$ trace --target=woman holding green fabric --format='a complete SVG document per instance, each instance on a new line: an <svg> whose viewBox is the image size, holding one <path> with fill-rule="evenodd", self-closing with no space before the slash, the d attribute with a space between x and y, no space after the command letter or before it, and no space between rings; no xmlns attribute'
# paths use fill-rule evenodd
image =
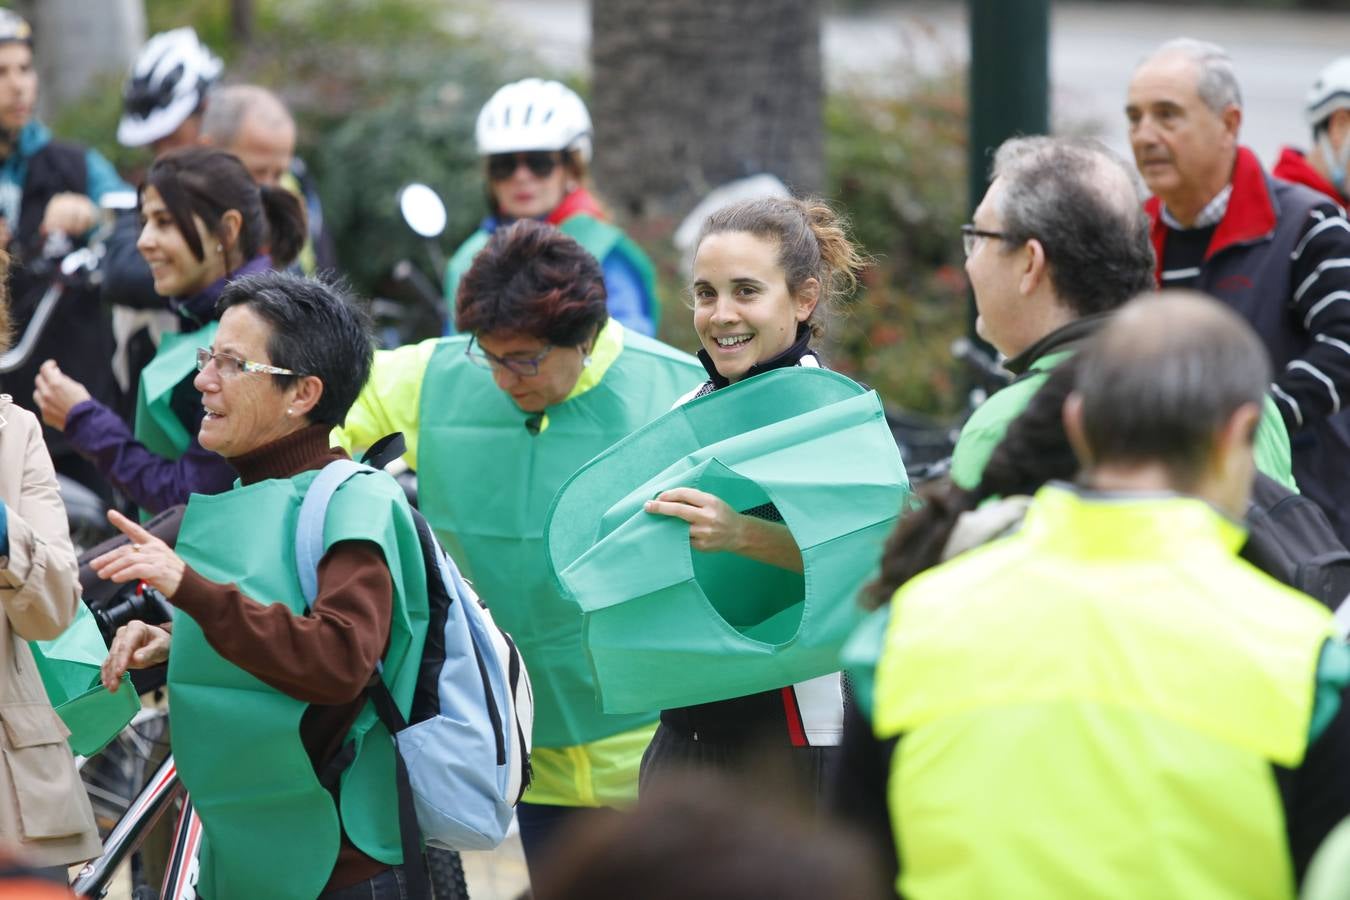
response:
<svg viewBox="0 0 1350 900"><path fill-rule="evenodd" d="M295 523L303 496L319 470L345 454L329 447L329 434L343 419L369 373L372 345L365 318L349 300L320 282L282 273L264 273L235 280L220 297L221 319L210 348L198 349L196 384L206 411L200 431L201 445L224 456L239 473L239 486L220 495L193 494L174 550L114 511L109 517L133 541L93 561L99 577L119 582L145 580L163 593L178 610L170 628L135 622L119 629L104 665L103 682L112 690L121 672L167 661L175 722L171 750L205 828L200 889L205 898L268 897L380 898L405 896L392 740L368 702L365 690L377 667L405 716L409 709L427 626L425 570L412 516L401 488L383 472L353 478L336 491L325 519L325 552L317 567L317 596L307 609L295 564ZM331 790L320 777L340 750L355 752Z"/></svg>
<svg viewBox="0 0 1350 900"><path fill-rule="evenodd" d="M196 437L203 415L200 392L193 386L196 347L209 345L217 325L216 302L233 279L289 264L305 241L305 212L289 191L257 185L237 158L220 150L193 148L163 154L150 168L141 193L142 230L137 247L150 265L155 287L179 318L180 334L164 334L155 357L141 374L135 425L131 428L110 408L90 398L88 392L49 360L39 374L35 399L47 424L64 432L72 446L95 463L102 475L149 515L187 501L189 493L217 493L229 489L236 473L221 456L202 447Z"/></svg>
<svg viewBox="0 0 1350 900"><path fill-rule="evenodd" d="M705 222L696 245L692 292L695 329L703 346L699 354L709 379L682 400L693 400L764 372L791 367L821 367L810 341L821 333L821 311L853 288L863 261L846 236L842 223L824 202L787 199L766 199L740 202L715 213ZM766 753L783 752L783 762L818 790L828 754L840 743L844 707L840 675L835 673L762 693L662 711L661 723L643 761L643 782L666 769L684 766L745 769L764 764ZM682 487L665 491L645 504L648 513L675 517L689 523L690 544L702 553L729 552L797 573L803 570L802 553L772 504L741 513L710 492Z"/></svg>
<svg viewBox="0 0 1350 900"><path fill-rule="evenodd" d="M408 462L418 471L420 509L502 627L513 636L530 671L535 700L533 782L518 810L525 853L532 870L552 833L577 809L623 805L636 798L638 762L651 736L655 713L611 717L596 712L595 687L581 644L581 612L560 595L546 561L543 526L552 496L577 468L621 438L667 411L699 370L693 358L625 328L607 313L605 281L598 261L571 237L542 223L526 220L495 231L463 277L457 297L457 317L464 334L377 354L372 378L338 435L345 447L364 447L390 432L403 431L409 444Z"/></svg>

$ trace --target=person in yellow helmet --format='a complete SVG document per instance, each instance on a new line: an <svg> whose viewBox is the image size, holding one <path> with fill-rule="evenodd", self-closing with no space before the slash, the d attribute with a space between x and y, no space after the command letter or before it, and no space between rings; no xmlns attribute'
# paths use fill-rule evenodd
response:
<svg viewBox="0 0 1350 900"><path fill-rule="evenodd" d="M1105 327L1080 361L1062 419L1082 472L1078 487L1052 482L1003 525L966 518L953 533L947 551L970 545L970 531L1014 533L905 580L893 599L873 689L861 697L881 748L866 765L882 768L901 895L922 898L1004 895L1049 897L1226 896L1292 897L1315 846L1350 808L1350 786L1337 761L1350 743L1350 718L1341 702L1350 668L1345 646L1332 638L1330 611L1236 558L1254 472L1252 441L1270 371L1257 338L1237 317L1206 297L1174 296L1133 302Z"/></svg>

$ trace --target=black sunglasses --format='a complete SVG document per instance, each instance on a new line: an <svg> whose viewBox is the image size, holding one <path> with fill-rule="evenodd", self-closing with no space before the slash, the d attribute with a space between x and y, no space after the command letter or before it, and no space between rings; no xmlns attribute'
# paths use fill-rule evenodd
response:
<svg viewBox="0 0 1350 900"><path fill-rule="evenodd" d="M534 176L541 178L549 177L561 161L558 153L549 151L528 151L530 152L493 154L488 157L487 173L490 179L496 181L506 180L514 174L522 162Z"/></svg>

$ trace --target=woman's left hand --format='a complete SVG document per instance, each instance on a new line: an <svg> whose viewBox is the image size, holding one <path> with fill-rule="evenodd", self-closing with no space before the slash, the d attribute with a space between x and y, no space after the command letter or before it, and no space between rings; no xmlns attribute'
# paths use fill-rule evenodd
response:
<svg viewBox="0 0 1350 900"><path fill-rule="evenodd" d="M715 495L690 488L676 488L662 493L655 499L646 502L644 508L649 513L677 517L689 523L690 543L695 549L706 552L739 552L744 544L747 517L737 512Z"/></svg>
<svg viewBox="0 0 1350 900"><path fill-rule="evenodd" d="M41 366L35 382L36 386L33 397L39 408L43 421L50 426L63 432L70 409L82 402L91 399L89 391L80 383L61 372L55 361L50 359Z"/></svg>
<svg viewBox="0 0 1350 900"><path fill-rule="evenodd" d="M186 565L167 544L115 510L109 510L108 520L129 538L132 543L114 549L94 559L91 565L99 578L120 583L139 580L144 581L159 591L167 598L172 598L180 584Z"/></svg>

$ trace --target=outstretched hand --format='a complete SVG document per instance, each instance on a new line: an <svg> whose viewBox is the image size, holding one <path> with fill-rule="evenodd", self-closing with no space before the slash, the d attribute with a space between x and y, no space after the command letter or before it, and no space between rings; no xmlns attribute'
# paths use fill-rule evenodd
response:
<svg viewBox="0 0 1350 900"><path fill-rule="evenodd" d="M167 598L172 598L180 585L186 565L166 543L117 511L109 510L108 520L130 539L130 544L118 547L94 559L91 565L99 578L120 583L138 580L144 581L159 591Z"/></svg>
<svg viewBox="0 0 1350 900"><path fill-rule="evenodd" d="M168 659L172 634L162 628L137 620L120 627L113 640L107 657L101 667L101 683L111 692L116 692L123 674L129 669L142 669L164 662Z"/></svg>

